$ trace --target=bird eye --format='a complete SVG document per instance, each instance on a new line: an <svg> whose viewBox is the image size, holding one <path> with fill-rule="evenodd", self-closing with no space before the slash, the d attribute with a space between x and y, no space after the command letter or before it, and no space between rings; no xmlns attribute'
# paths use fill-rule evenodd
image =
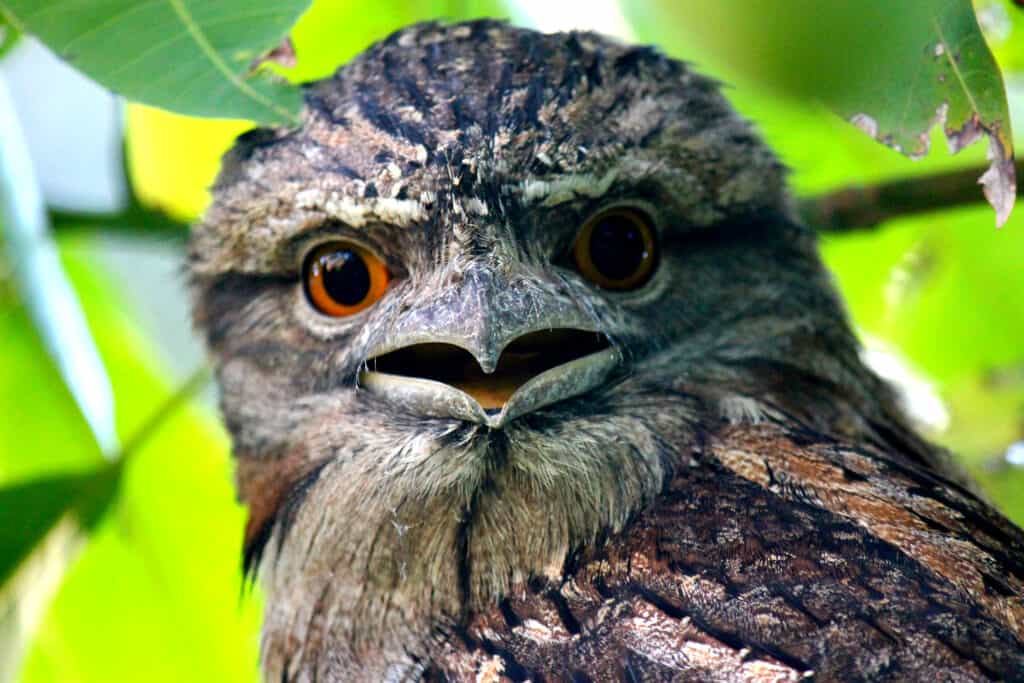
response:
<svg viewBox="0 0 1024 683"><path fill-rule="evenodd" d="M370 306L382 297L387 287L390 277L387 267L381 259L364 247L347 242L339 241L325 244L315 249L306 259L303 269L303 278L306 295L314 307L328 316L341 317L352 315Z"/></svg>
<svg viewBox="0 0 1024 683"><path fill-rule="evenodd" d="M587 220L573 246L573 255L577 268L582 275L600 287L612 290L626 290L635 289L646 283L652 274L657 263L657 247L654 229L649 218L640 211L626 207L616 207L599 212Z"/></svg>

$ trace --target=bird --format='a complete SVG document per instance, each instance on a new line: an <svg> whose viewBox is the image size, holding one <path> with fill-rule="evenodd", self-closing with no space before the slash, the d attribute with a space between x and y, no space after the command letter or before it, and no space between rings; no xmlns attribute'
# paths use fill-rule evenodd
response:
<svg viewBox="0 0 1024 683"><path fill-rule="evenodd" d="M194 322L208 350L234 455L238 495L248 510L243 549L244 570L264 587L261 670L272 681L749 681L1024 680L1024 534L980 495L943 450L917 434L896 391L867 367L843 303L818 252L816 232L798 219L782 162L721 94L720 84L659 51L586 32L542 33L495 20L417 23L380 40L325 79L304 84L301 124L258 128L242 135L224 157L210 206L193 230L186 258Z"/></svg>

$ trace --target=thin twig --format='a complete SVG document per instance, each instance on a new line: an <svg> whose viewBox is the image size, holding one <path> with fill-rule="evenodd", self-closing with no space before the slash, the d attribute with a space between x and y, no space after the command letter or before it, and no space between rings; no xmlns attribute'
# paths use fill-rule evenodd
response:
<svg viewBox="0 0 1024 683"><path fill-rule="evenodd" d="M808 225L822 232L841 232L874 228L884 222L895 218L984 202L984 197L978 179L987 169L979 167L932 175L888 181L874 185L850 186L799 201L799 211ZM1024 162L1016 161L1017 178L1024 178ZM1018 185L1018 197L1023 189Z"/></svg>
<svg viewBox="0 0 1024 683"><path fill-rule="evenodd" d="M142 445L160 428L171 415L206 385L210 378L210 369L204 365L195 370L182 385L177 388L173 394L166 399L124 443L120 451L121 460L126 460L139 450Z"/></svg>

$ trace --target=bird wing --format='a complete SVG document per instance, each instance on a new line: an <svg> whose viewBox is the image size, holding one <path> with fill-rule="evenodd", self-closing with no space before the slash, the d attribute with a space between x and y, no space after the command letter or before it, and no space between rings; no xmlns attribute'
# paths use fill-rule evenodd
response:
<svg viewBox="0 0 1024 683"><path fill-rule="evenodd" d="M966 489L882 449L854 447L781 422L724 427L695 448L692 461L679 467L657 503L591 555L572 558L561 581L537 578L492 610L473 615L468 622L438 630L438 652L428 674L451 680L708 681L881 680L1024 680L1024 533Z"/></svg>

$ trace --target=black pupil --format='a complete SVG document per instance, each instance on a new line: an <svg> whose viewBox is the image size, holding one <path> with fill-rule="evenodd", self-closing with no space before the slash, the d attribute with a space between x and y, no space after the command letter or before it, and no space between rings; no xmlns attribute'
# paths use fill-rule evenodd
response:
<svg viewBox="0 0 1024 683"><path fill-rule="evenodd" d="M352 250L342 249L320 257L319 265L322 270L322 280L325 291L337 303L348 306L353 306L362 302L369 292L371 284L370 273L363 259Z"/></svg>
<svg viewBox="0 0 1024 683"><path fill-rule="evenodd" d="M640 268L648 254L643 234L637 224L628 217L612 215L599 220L592 230L590 245L590 255L592 263L601 274L612 280L624 280L634 275Z"/></svg>

